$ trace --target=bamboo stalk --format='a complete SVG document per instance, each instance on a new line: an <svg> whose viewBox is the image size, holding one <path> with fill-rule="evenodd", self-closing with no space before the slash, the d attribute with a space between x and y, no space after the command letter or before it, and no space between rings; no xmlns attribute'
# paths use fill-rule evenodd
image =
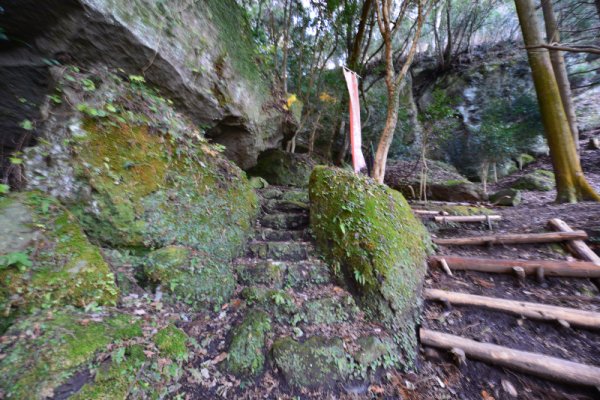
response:
<svg viewBox="0 0 600 400"><path fill-rule="evenodd" d="M474 215L472 216L438 216L434 217L435 222L445 223L448 222L479 222L494 221L498 221L503 218L499 215Z"/></svg>
<svg viewBox="0 0 600 400"><path fill-rule="evenodd" d="M574 384L593 386L600 386L600 368L595 366L587 365L536 353L517 350L492 344L479 342L454 335L443 333L421 328L420 337L422 344L449 350L455 348L461 349L468 357L542 377L554 381L559 381Z"/></svg>
<svg viewBox="0 0 600 400"><path fill-rule="evenodd" d="M567 322L572 325L594 329L600 328L600 313L570 308L553 306L537 303L518 301L453 292L434 289L425 289L425 298L429 300L446 301L452 304L475 306L501 311L534 319L550 321L557 321L562 320Z"/></svg>
<svg viewBox="0 0 600 400"><path fill-rule="evenodd" d="M573 240L587 239L588 235L583 231L575 231L571 232L555 232L541 233L519 234L506 234L485 236L467 237L440 239L434 239L434 243L441 245L474 245L497 244L533 243L546 243L559 242Z"/></svg>
<svg viewBox="0 0 600 400"><path fill-rule="evenodd" d="M532 275L536 274L539 268L543 268L545 276L585 278L600 278L600 268L591 262L573 261L531 260L478 258L457 256L434 256L429 258L429 265L434 265L441 266L441 259L444 259L451 270L467 270L494 273L499 273L512 274L515 266L522 267L527 275Z"/></svg>

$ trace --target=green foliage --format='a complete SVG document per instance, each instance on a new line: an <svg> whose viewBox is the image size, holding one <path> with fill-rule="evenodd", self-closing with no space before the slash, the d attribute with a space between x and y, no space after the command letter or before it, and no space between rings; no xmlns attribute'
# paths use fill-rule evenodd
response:
<svg viewBox="0 0 600 400"><path fill-rule="evenodd" d="M0 256L0 270L13 266L17 267L22 273L25 269L32 266L32 262L27 254L22 252L13 252Z"/></svg>
<svg viewBox="0 0 600 400"><path fill-rule="evenodd" d="M10 191L10 186L2 183L1 185L0 183L0 194L8 194Z"/></svg>
<svg viewBox="0 0 600 400"><path fill-rule="evenodd" d="M31 120L25 119L19 123L19 126L24 129L30 131L34 129L33 124Z"/></svg>

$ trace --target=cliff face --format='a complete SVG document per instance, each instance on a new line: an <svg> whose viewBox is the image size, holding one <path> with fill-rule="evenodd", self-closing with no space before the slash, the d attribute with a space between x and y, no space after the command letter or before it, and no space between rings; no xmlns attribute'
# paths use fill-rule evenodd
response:
<svg viewBox="0 0 600 400"><path fill-rule="evenodd" d="M101 65L121 70L126 74L142 75L148 83L157 88L210 137L226 147L225 154L244 169L254 165L259 151L279 145L287 119L264 80L264 73L257 61L257 54L246 19L233 0L172 1L167 3L147 0L118 1L114 0L85 0L51 1L15 0L3 4L4 12L0 17L0 23L8 39L0 43L0 73L4 78L0 84L0 115L1 145L11 150L29 144L36 135L37 123L29 132L21 126L24 120L39 122L46 117L40 113L40 105L54 86L49 70L50 66L73 64L83 67Z"/></svg>

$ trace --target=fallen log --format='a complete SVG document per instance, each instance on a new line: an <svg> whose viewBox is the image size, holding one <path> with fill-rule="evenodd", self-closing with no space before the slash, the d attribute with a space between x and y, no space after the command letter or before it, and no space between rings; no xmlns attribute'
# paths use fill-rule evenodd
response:
<svg viewBox="0 0 600 400"><path fill-rule="evenodd" d="M575 256L583 260L588 261L600 266L600 257L582 240L569 240L566 245L570 252ZM562 232L574 232L567 223L562 220L557 218L553 218L548 223L551 228L557 231Z"/></svg>
<svg viewBox="0 0 600 400"><path fill-rule="evenodd" d="M532 260L478 258L457 256L433 256L429 258L429 265L442 267L440 259L444 259L451 270L467 270L492 273L498 273L513 274L513 267L522 267L527 275L535 275L539 268L543 268L545 276L585 278L600 278L600 268L592 262L572 261Z"/></svg>
<svg viewBox="0 0 600 400"><path fill-rule="evenodd" d="M446 302L453 304L482 307L518 315L533 319L552 321L566 321L571 325L594 329L600 329L600 313L580 310L572 308L560 307L536 303L503 299L434 289L425 289L425 299Z"/></svg>
<svg viewBox="0 0 600 400"><path fill-rule="evenodd" d="M458 222L477 222L498 221L502 219L501 215L474 215L472 216L438 216L434 217L435 222L443 223Z"/></svg>
<svg viewBox="0 0 600 400"><path fill-rule="evenodd" d="M434 243L441 245L475 245L498 244L534 243L546 243L559 242L571 240L576 240L587 239L588 235L585 231L574 231L572 232L555 232L541 233L519 234L505 234L485 236L465 237L441 239L434 239Z"/></svg>
<svg viewBox="0 0 600 400"><path fill-rule="evenodd" d="M531 352L522 351L487 343L483 343L457 336L421 328L420 333L421 343L425 345L449 350L455 348L463 350L467 357L542 377L550 380L582 385L595 386L600 386L600 367L588 365Z"/></svg>

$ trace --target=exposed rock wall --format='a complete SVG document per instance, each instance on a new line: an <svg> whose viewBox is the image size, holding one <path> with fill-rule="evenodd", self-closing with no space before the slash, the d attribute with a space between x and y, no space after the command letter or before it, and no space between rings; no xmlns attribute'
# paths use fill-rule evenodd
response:
<svg viewBox="0 0 600 400"><path fill-rule="evenodd" d="M37 135L38 131L29 132L18 126L22 120L38 121L44 117L38 108L53 83L47 65L74 64L81 66L105 65L123 69L126 74L143 75L147 81L157 87L212 138L226 146L226 154L244 168L254 165L259 152L276 146L282 139L282 127L288 119L272 96L257 59L248 24L234 0L172 1L167 3L144 0L121 1L109 0L90 0L46 1L20 0L3 3L4 12L0 17L0 23L10 40L0 42L0 74L5 77L0 84L0 114L9 118L0 118L1 146L14 149Z"/></svg>

